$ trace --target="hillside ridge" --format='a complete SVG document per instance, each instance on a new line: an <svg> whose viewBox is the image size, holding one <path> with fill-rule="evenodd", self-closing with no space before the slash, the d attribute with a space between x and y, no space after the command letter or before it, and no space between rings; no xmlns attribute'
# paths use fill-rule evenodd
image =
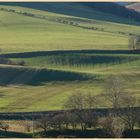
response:
<svg viewBox="0 0 140 140"><path fill-rule="evenodd" d="M56 13L72 16L77 16L91 19L95 19L109 21L119 22L121 21L117 19L118 17L128 19L126 20L130 20L131 17L131 20L138 22L140 22L140 14L137 12L133 10L129 9L124 6L123 6L116 3L107 2L109 3L101 2L103 3L96 2L92 3L88 2L81 3L83 2L77 2L57 3L58 2L53 3L49 2L45 3L41 2L31 3L33 2L26 3L28 2L21 3L17 2L15 3L0 3L0 5L18 6L19 6L36 9ZM97 13L100 16L96 16ZM107 18L110 16L111 16L111 18ZM101 13L102 15L102 16L100 15ZM130 21L126 22L129 23L129 22ZM114 18L112 17L115 16Z"/></svg>

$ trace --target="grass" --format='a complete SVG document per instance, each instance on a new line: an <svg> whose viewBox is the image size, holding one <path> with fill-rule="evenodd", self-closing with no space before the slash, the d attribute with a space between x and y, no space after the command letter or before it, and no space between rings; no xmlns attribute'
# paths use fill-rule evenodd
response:
<svg viewBox="0 0 140 140"><path fill-rule="evenodd" d="M82 90L83 92L86 91L86 88L89 87L89 92L93 90L93 87L91 87L91 81L81 82L80 83L75 81L76 82L61 82L55 83L57 82L51 82L47 84L40 86L30 86L26 85L22 86L13 86L1 87L1 92L6 96L4 96L0 99L1 103L1 111L6 111L4 110L11 111L35 111L56 110L62 109L63 104L65 100L66 100L68 96L75 92L78 92ZM96 90L97 91L101 89L100 88ZM94 93L97 94L96 92ZM18 107L17 105L18 103Z"/></svg>
<svg viewBox="0 0 140 140"><path fill-rule="evenodd" d="M111 65L107 67L106 68L104 64L97 68L91 69L92 68L86 69L88 68L84 65L81 69L77 67L78 68L73 69L73 67L65 70L69 76L68 70L69 71L73 71L72 73L75 71L79 72L82 76L84 75L88 75L90 79L80 79L80 82L78 79L68 80L66 75L62 82L61 79L57 79L57 81L53 79L50 79L52 80L47 82L48 75L50 77L50 73L46 73L47 75L46 77L44 73L43 76L46 81L42 84L38 84L36 83L41 83L41 79L40 78L35 80L36 82L35 87L32 81L30 86L30 82L24 83L24 79L28 81L28 75L26 72L25 77L26 78L21 77L20 82L22 82L20 86L16 81L14 85L13 80L10 84L9 82L6 87L1 87L1 92L5 96L2 96L1 101L1 111L7 110L8 111L37 111L54 110L58 110L63 108L63 105L65 101L68 97L70 95L73 93L78 92L90 93L94 95L101 95L99 94L103 92L103 85L104 81L108 75L113 74L120 76L121 75L124 79L126 82L126 90L131 94L139 98L139 90L140 92L139 83L139 60L135 61L129 62L125 62L121 64L117 64ZM110 105L105 101L103 100L96 106L101 107L110 107ZM62 67L57 66L54 71L58 68L62 77L63 75L62 70L64 70L63 67ZM22 68L17 67L14 71L20 70ZM53 75L53 78L56 78L58 76ZM34 75L32 71L29 75ZM29 68L25 68L23 69L29 70ZM83 69L85 69L84 73L83 74ZM9 74L12 74L11 70ZM137 65L137 69L135 68ZM20 76L18 76L19 80ZM33 76L33 80L35 77Z"/></svg>
<svg viewBox="0 0 140 140"><path fill-rule="evenodd" d="M21 133L9 131L8 132L0 131L0 138L30 138L33 136L31 134Z"/></svg>
<svg viewBox="0 0 140 140"><path fill-rule="evenodd" d="M68 71L85 73L90 74L104 75L115 74L120 75L118 74L127 75L132 75L139 74L139 70L140 56L137 54L118 54L120 53L112 54L104 54L104 52L101 52L100 54L88 52L84 53L75 53L71 52L71 53L55 54L50 52L50 54L44 54L44 56L42 56L34 55L30 57L24 53L23 58L18 58L18 54L16 59L16 56L10 60L16 61L20 61L21 60L25 61L26 66L39 67L43 68L47 68L51 69L56 70Z"/></svg>
<svg viewBox="0 0 140 140"><path fill-rule="evenodd" d="M139 60L139 55L135 55L113 54L115 55L109 54L100 54L82 53L84 54L75 53L65 54L67 53L61 54L52 54L54 53L42 56L31 57L31 58L25 56L25 58L14 58L10 60L21 60L25 61L26 65L28 66L32 66L46 68L61 68L61 69L65 68L69 68L69 69L81 67L81 68L85 68L87 69L88 67L91 68L97 67L106 66L114 65L132 61Z"/></svg>
<svg viewBox="0 0 140 140"><path fill-rule="evenodd" d="M103 21L118 22L116 23L132 24L138 25L140 24L136 22L127 18L123 18L112 14L111 13L107 13L96 11L92 8L87 7L87 5L83 3L69 3L71 2L61 3L57 2L55 3L51 2L45 3L38 2L36 3L1 3L3 4L17 6L27 7L37 9L44 11L49 11L53 13L57 13L57 16L59 12L59 14L68 15L75 17L81 17L90 19L94 19ZM28 11L31 11L31 9L28 9ZM15 7L15 8L19 9L16 7Z"/></svg>
<svg viewBox="0 0 140 140"><path fill-rule="evenodd" d="M140 57L138 53L134 53L127 51L128 47L128 33L139 34L140 30L140 26L104 21L106 20L101 20L70 16L69 16L43 11L11 6L2 6L1 4L0 8L15 9L16 13L12 12L2 11L0 9L0 40L1 58L3 54L8 54L7 58L16 61L25 60L25 66L0 65L0 112L8 112L35 111L58 110L62 109L65 102L69 95L76 92L90 93L94 95L99 95L103 92L104 82L108 75L114 75L121 76L124 78L126 85L126 90L131 94L139 98L139 94L140 88L139 89L140 65ZM56 21L56 19L60 19L63 21L78 23L79 26L75 26L68 24L64 24ZM100 107L111 107L103 98L97 106ZM27 16L21 14L21 11L27 11L36 15L35 17ZM96 30L86 29L82 27L96 27ZM45 19L36 18L38 15L45 16ZM99 13L95 16L100 16ZM123 33L118 33L123 31Z"/></svg>
<svg viewBox="0 0 140 140"><path fill-rule="evenodd" d="M97 31L89 30L87 30L69 25L66 25L55 22L49 19L45 20L27 16L15 13L3 11L0 11L0 19L1 17L2 21L0 24L0 28L1 32L0 36L1 40L1 46L0 44L1 53L10 52L36 51L45 50L43 51L50 50L68 50L95 49L100 48L101 50L104 49L126 49L127 47L128 41L128 37L126 36L113 33ZM33 10L32 13L37 14L42 14L41 10L40 12ZM55 18L63 18L60 16L55 16ZM23 11L25 11L24 7ZM46 16L48 15L46 12ZM53 15L52 18L54 18L54 17ZM44 16L44 11L43 14ZM21 10L22 11L22 7Z"/></svg>

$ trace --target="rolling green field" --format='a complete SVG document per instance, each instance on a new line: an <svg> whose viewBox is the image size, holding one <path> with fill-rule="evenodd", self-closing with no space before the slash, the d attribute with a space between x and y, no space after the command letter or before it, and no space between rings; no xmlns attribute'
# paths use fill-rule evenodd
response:
<svg viewBox="0 0 140 140"><path fill-rule="evenodd" d="M140 56L139 54L128 51L128 45L129 35L133 34L137 35L140 34L140 26L124 24L120 20L126 21L130 19L117 18L121 22L116 24L113 19L109 22L104 20L99 20L95 19L70 16L32 9L13 6L8 6L0 5L0 56L7 54L8 59L17 62L22 60L26 63L24 66L0 64L0 112L27 111L42 111L63 109L63 105L69 95L76 92L91 93L96 96L100 95L104 90L104 83L107 77L111 75L121 76L125 81L126 90L138 98L140 97ZM99 107L110 107L110 105L103 99L96 105ZM101 13L96 12L96 17L101 16ZM104 14L104 16L109 17L111 18L110 14Z"/></svg>

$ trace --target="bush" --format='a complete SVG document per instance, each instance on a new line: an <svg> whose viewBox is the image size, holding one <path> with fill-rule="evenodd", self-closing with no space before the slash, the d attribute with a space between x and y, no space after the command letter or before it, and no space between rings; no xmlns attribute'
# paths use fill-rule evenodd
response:
<svg viewBox="0 0 140 140"><path fill-rule="evenodd" d="M9 128L9 125L7 123L1 122L0 123L0 129L4 130L6 133Z"/></svg>

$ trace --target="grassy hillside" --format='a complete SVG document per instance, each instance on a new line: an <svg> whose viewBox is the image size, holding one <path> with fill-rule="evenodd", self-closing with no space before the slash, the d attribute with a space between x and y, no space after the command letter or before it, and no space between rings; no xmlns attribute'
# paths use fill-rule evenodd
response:
<svg viewBox="0 0 140 140"><path fill-rule="evenodd" d="M52 17L51 14L48 14L40 11L32 10L31 14L32 13L36 15L41 14L46 16L46 19L42 19L35 17L26 16L22 14L10 12L4 11L0 11L0 16L1 20L0 27L1 32L0 36L1 40L1 44L0 46L1 52L18 52L29 51L50 50L69 50L76 49L74 50L81 49L98 49L96 48L103 49L126 49L127 47L128 40L127 36L122 35L120 34L116 34L108 32L104 32L96 30L86 30L82 28L69 25L65 24L59 23L53 20L60 18L65 21L64 17L59 16L54 14ZM85 23L86 19L85 19L79 24L85 24L81 26L89 26ZM20 10L24 12L26 9L28 12L28 9L21 8ZM75 20L79 20L75 23L80 22L80 18L76 19L72 19ZM94 26L94 21L89 25L90 26ZM99 26L98 21L95 26L95 28L97 24ZM70 19L68 18L71 22L71 16ZM127 30L127 25L126 28ZM133 27L136 28L138 27Z"/></svg>
<svg viewBox="0 0 140 140"><path fill-rule="evenodd" d="M140 15L136 12L128 9L116 3L110 2L106 3L106 2L86 2L62 2L64 3L56 2L44 2L46 3L40 2L35 2L37 3L31 2L26 2L20 3L22 2L18 2L14 3L0 3L1 4L9 5L26 7L40 10L49 11L55 13L57 13L71 16L75 16L92 19L107 21L115 22L119 23L136 24L140 24L135 21L137 21L139 22ZM131 17L131 22L130 20Z"/></svg>
<svg viewBox="0 0 140 140"><path fill-rule="evenodd" d="M128 40L130 35L140 35L140 27L137 25L132 25L113 22L109 22L100 18L101 14L106 18L111 18L109 14L105 14L95 11L97 18L80 17L58 14L51 12L38 10L27 8L23 8L16 6L8 6L0 5L0 57L4 57L15 62L23 60L26 64L22 66L6 64L0 64L0 111L37 111L62 109L65 101L70 94L77 92L90 93L94 95L99 95L103 92L104 82L109 75L114 75L121 76L124 78L126 85L126 90L131 94L139 98L140 84L139 80L140 74L139 70L140 68L140 58L139 53L133 53L132 51L128 51ZM102 98L97 106L102 107L110 107L110 105ZM120 20L128 21L129 20L118 16L119 21ZM87 7L83 12L89 15L86 11L91 11ZM77 7L80 13L83 7ZM68 6L72 9L71 5Z"/></svg>

